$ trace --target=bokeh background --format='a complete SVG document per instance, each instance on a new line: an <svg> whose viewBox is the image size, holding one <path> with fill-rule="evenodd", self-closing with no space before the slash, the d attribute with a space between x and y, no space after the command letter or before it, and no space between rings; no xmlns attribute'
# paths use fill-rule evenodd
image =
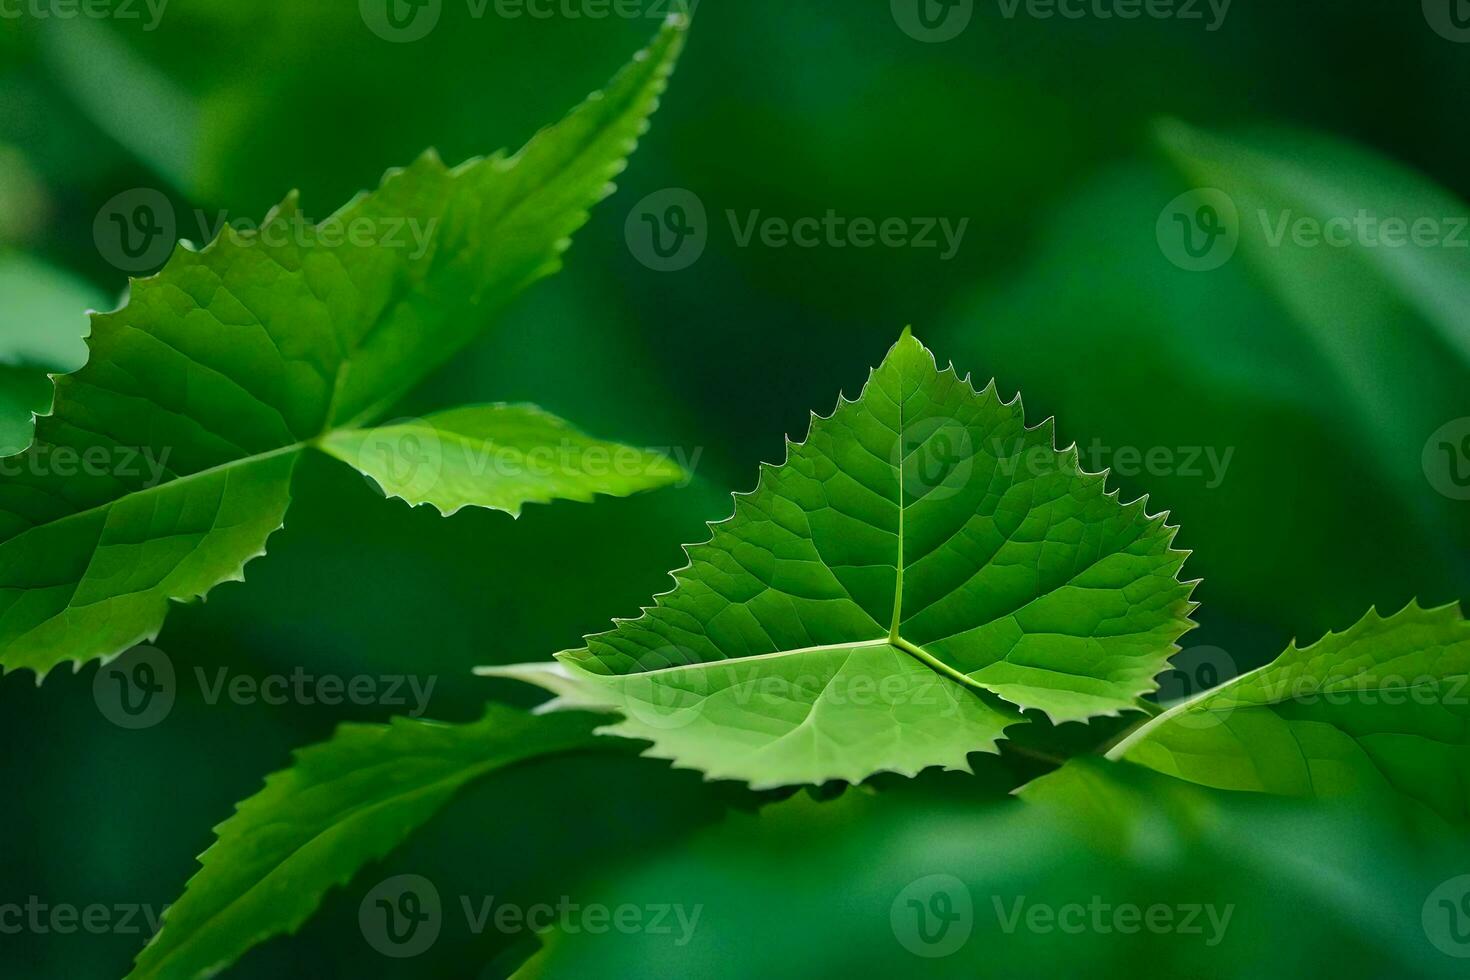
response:
<svg viewBox="0 0 1470 980"><path fill-rule="evenodd" d="M28 673L0 678L0 901L163 905L177 895L219 822L297 747L324 738L343 720L383 720L394 707L209 703L195 675L404 674L435 681L429 716L467 721L488 696L529 704L527 693L470 676L473 665L543 659L663 591L681 553L806 423L860 385L905 325L960 369L1023 396L1035 422L1049 415L1125 493L1173 513L1202 604L1171 693L1268 662L1286 645L1418 599L1437 605L1470 595L1470 173L1463 101L1470 88L1470 31L1451 5L1351 0L1241 0L1193 18L1041 17L993 0L959 4L938 41L900 0L824 4L703 0L672 88L619 188L578 235L563 273L533 289L400 408L404 416L470 401L532 400L609 439L680 448L697 462L695 484L627 500L533 508L521 520L470 510L449 520L387 500L346 468L308 460L287 525L247 577L172 615L158 642L181 678L174 710L153 728L123 731L98 710L93 667L34 686ZM0 441L23 440L28 410L45 406L44 371L76 368L87 309L116 305L128 281L105 234L109 203L139 188L166 196L180 237L202 243L220 216L254 221L294 187L317 219L432 145L450 162L520 143L604 81L655 29L666 2L605 6L590 0L549 0L537 6L441 0L437 26L412 42L378 35L354 0L178 0L105 4L65 19L51 0L0 4ZM503 977L535 941L453 928L415 961L384 960L358 932L357 903L378 879L407 871L431 876L442 892L527 901L604 888L625 868L668 857L693 832L759 800L630 758L562 761L484 782L392 859L333 895L300 937L267 943L229 975L245 977ZM964 226L956 248L741 243L749 221L827 216ZM0 975L10 978L121 976L139 935L0 935ZM956 808L982 790L939 778L922 782L940 801L854 821L914 859L947 832L990 838L1010 816L977 818ZM1335 246L1271 237L1279 221L1354 216L1431 220L1420 243ZM861 841L819 845L780 823L766 852L789 856L812 922L845 908L813 884L868 850ZM653 269L640 209L657 211L673 189L690 192L706 212L677 270ZM763 832L733 823L672 875L744 888L715 858ZM997 865L1004 853L967 851L981 875L1086 874L1029 837L1033 865ZM1340 975L1409 968L1359 931ZM1206 206L1231 228L1201 259L1182 250L1185 229L1207 236ZM839 962L809 949L808 975ZM990 770L980 784L1004 793L1007 775Z"/></svg>

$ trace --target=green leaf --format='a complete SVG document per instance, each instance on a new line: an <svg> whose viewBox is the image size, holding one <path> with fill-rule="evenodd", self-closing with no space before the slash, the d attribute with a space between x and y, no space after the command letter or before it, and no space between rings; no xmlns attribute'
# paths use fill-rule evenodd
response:
<svg viewBox="0 0 1470 980"><path fill-rule="evenodd" d="M1470 859L1464 836L1446 832L1426 842L1353 806L1331 807L1213 792L1134 767L1109 766L1104 773L1107 810L992 802L976 792L973 777L949 782L949 794L927 792L924 782L881 793L848 792L834 802L816 803L803 794L729 821L617 875L602 875L570 897L582 907L667 908L670 928L593 931L573 912L542 937L545 948L513 976L592 980L636 976L722 978L790 976L819 949L823 976L956 978L1058 976L1117 978L1193 976L1240 980L1262 976L1262 952L1270 950L1270 975L1338 978L1463 977L1463 963L1444 954L1420 922L1427 895Z"/></svg>
<svg viewBox="0 0 1470 980"><path fill-rule="evenodd" d="M9 475L0 484L0 666L45 672L60 663L110 657L157 634L170 600L190 600L241 574L283 521L294 466L302 453L342 429L365 423L474 337L489 313L531 282L557 269L571 233L585 221L588 207L605 197L655 107L682 42L685 19L674 19L609 85L512 157L499 154L449 170L431 152L317 226L302 221L294 193L254 233L229 229L202 251L180 248L159 275L134 282L126 307L94 318L87 366L57 381L54 413L38 420L36 446L5 462Z"/></svg>
<svg viewBox="0 0 1470 980"><path fill-rule="evenodd" d="M595 717L568 713L538 718L493 705L482 720L462 726L398 718L387 725L343 725L331 740L298 752L293 767L268 777L265 788L239 805L235 814L216 828L218 840L200 857L201 869L190 881L184 895L166 913L163 928L139 956L129 979L210 977L268 938L293 932L308 919L329 889L347 883L361 867L384 857L437 812L466 782L493 771L542 756L618 744L594 735Z"/></svg>
<svg viewBox="0 0 1470 980"><path fill-rule="evenodd" d="M738 496L734 517L712 527L712 541L688 549L689 565L674 574L675 586L640 617L588 638L587 648L559 655L561 671L525 667L484 672L542 682L570 705L617 708L625 716L606 731L654 743L647 754L759 787L858 779L882 770L910 774L933 764L963 770L970 751L993 751L1003 730L1022 719L1016 708L1038 709L1056 723L1131 710L1153 684L1189 623L1191 585L1176 579L1186 554L1171 547L1174 530L1141 499L1125 505L1105 490L1105 475L1082 472L1073 450L1055 450L1050 421L1028 430L1019 398L1003 403L992 385L980 393L905 333L855 401L842 400L831 418L814 418L807 441L790 445L784 464L764 467L755 492Z"/></svg>
<svg viewBox="0 0 1470 980"><path fill-rule="evenodd" d="M1440 503L1426 492L1421 450L1433 432L1452 417L1445 412L1463 404L1463 393L1470 380L1470 249L1465 226L1466 204L1421 176L1371 152L1325 137L1287 129L1226 137L1170 121L1159 126L1158 139L1171 161L1199 187L1222 190L1237 213L1241 253L1315 349L1377 451L1378 468L1393 480L1422 517L1433 523ZM1415 378L1415 398L1404 398L1399 378Z"/></svg>
<svg viewBox="0 0 1470 980"><path fill-rule="evenodd" d="M323 449L374 479L387 495L403 499L411 505L429 504L449 516L470 505L519 515L523 505L560 499L590 502L596 494L624 496L687 479L688 473L662 454L592 439L558 418L530 405L496 405L469 406L376 428L338 431L323 441Z"/></svg>
<svg viewBox="0 0 1470 980"><path fill-rule="evenodd" d="M40 261L20 253L0 254L0 295L6 298L0 309L0 457L17 453L30 444L34 432L33 416L48 410L53 390L46 373L76 370L86 359L84 337L87 327L85 310L102 305L102 298L91 286Z"/></svg>
<svg viewBox="0 0 1470 980"><path fill-rule="evenodd" d="M1214 788L1303 797L1393 797L1417 802L1450 823L1470 824L1470 627L1455 605L1428 610L1413 605L1386 619L1373 610L1348 631L1329 634L1308 647L1290 646L1275 662L1180 704L1142 726L1109 753L1110 758L1132 762L1178 778Z"/></svg>

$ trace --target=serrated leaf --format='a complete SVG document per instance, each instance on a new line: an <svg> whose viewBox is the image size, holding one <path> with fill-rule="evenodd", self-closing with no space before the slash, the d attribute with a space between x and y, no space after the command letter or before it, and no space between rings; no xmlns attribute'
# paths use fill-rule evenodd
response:
<svg viewBox="0 0 1470 980"><path fill-rule="evenodd" d="M241 573L282 522L298 457L335 431L365 423L476 335L487 313L558 266L569 235L585 221L587 208L606 196L653 110L682 43L684 18L671 18L651 47L559 124L539 134L520 153L473 160L451 171L431 152L317 226L304 223L294 194L255 233L228 229L202 252L181 247L158 275L135 282L125 308L93 317L89 362L78 373L57 379L54 412L38 421L36 443L26 454L4 461L14 474L0 484L0 666L45 672L60 663L110 657L157 634L170 600L190 600ZM81 475L56 460L99 459Z"/></svg>
<svg viewBox="0 0 1470 980"><path fill-rule="evenodd" d="M1178 778L1214 788L1302 797L1396 797L1417 802L1452 824L1470 823L1470 626L1454 605L1428 610L1413 605L1386 619L1373 610L1352 628L1301 648L1293 644L1276 661L1176 706L1141 727L1109 753L1110 758L1135 763Z"/></svg>
<svg viewBox="0 0 1470 980"><path fill-rule="evenodd" d="M217 828L217 841L200 859L201 867L182 896L166 913L163 928L139 956L128 980L181 980L212 976L273 935L292 934L314 911L329 889L346 884L362 867L385 856L437 812L450 797L472 779L529 759L615 743L594 736L595 716L564 713L538 718L493 705L483 719L470 725L451 725L400 718L387 725L343 725L332 739L299 752L292 767L268 777L265 788L239 805L236 813Z"/></svg>
<svg viewBox="0 0 1470 980"><path fill-rule="evenodd" d="M374 428L339 431L323 440L323 449L372 478L386 494L414 505L430 504L446 516L473 505L518 515L526 503L546 503L556 499L590 502L596 494L624 496L687 479L687 473L665 455L590 438L562 420L533 406L496 404L464 407Z"/></svg>
<svg viewBox="0 0 1470 980"><path fill-rule="evenodd" d="M1073 450L1056 451L1050 421L1028 430L1019 398L1003 403L992 385L980 393L906 334L871 377L857 401L843 400L830 418L815 417L807 441L790 445L784 464L764 467L757 490L738 497L734 517L714 526L710 542L688 548L689 566L673 574L676 586L642 614L558 657L566 669L541 681L570 705L615 706L624 714L607 732L653 742L647 754L759 787L863 778L880 770L912 774L931 764L963 769L969 751L993 751L1003 729L1022 720L1017 708L1038 709L1057 722L1128 711L1149 690L1189 623L1191 585L1176 579L1186 554L1171 547L1174 530L1139 501L1124 505L1105 489L1105 475L1083 473ZM522 667L508 674L537 682L538 672Z"/></svg>

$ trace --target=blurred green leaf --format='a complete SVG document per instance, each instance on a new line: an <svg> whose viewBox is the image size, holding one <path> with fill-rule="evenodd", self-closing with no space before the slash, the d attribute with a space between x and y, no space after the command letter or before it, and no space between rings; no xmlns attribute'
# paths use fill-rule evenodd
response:
<svg viewBox="0 0 1470 980"><path fill-rule="evenodd" d="M1184 528L1180 543L1194 550L1192 569L1203 579L1205 641L1227 646L1241 667L1257 666L1234 643L1262 632L1271 643L1284 642L1292 630L1322 632L1376 603L1399 606L1418 596L1442 602L1470 589L1470 512L1439 494L1420 467L1422 452L1435 427L1466 411L1435 378L1457 368L1447 349L1415 368L1374 366L1375 353L1358 349L1363 371L1382 371L1375 384L1401 390L1404 377L1426 377L1424 390L1400 392L1401 410L1435 422L1395 448L1393 460L1360 432L1358 395L1343 389L1335 368L1246 260L1229 261L1209 271L1188 271L1170 259L1173 242L1163 236L1189 186L1160 167L1129 165L1111 169L1073 195L1047 220L1023 270L1010 283L985 287L950 320L957 355L1025 390L1030 404L1056 413L1090 469L1107 468L1126 494L1146 492ZM1409 466L1419 473L1416 486L1406 482Z"/></svg>
<svg viewBox="0 0 1470 980"><path fill-rule="evenodd" d="M34 431L32 416L46 411L51 404L52 386L46 374L74 371L85 361L86 312L103 304L99 293L88 284L23 253L4 253L0 255L0 294L7 299L0 307L0 457L18 453L31 443Z"/></svg>
<svg viewBox="0 0 1470 980"><path fill-rule="evenodd" d="M1215 793L1137 768L1092 761L1076 763L1107 781L1107 819L1063 805L977 802L902 791L875 795L852 790L833 804L797 797L750 817L736 816L682 848L576 896L579 908L668 908L667 929L610 930L593 936L576 915L565 916L517 978L664 976L737 977L790 975L795 968L834 976L1013 977L1045 975L1132 978L1142 970L1162 976L1260 977L1265 955L1273 975L1353 978L1459 976L1459 962L1442 952L1420 922L1428 897L1470 854L1458 835L1410 841L1395 824L1355 810ZM1109 833L1115 824L1129 829L1126 837Z"/></svg>
<svg viewBox="0 0 1470 980"><path fill-rule="evenodd" d="M201 870L191 879L182 898L167 910L164 927L140 955L129 980L202 978L215 975L252 947L273 936L292 933L314 912L326 892L349 881L362 867L385 856L438 811L466 783L495 770L543 756L592 748L607 741L594 737L595 717L565 713L539 718L494 705L478 723L457 726L400 718L385 726L344 725L331 740L298 753L293 767L268 777L264 790L239 804L236 814L217 827L218 841L200 858Z"/></svg>
<svg viewBox="0 0 1470 980"><path fill-rule="evenodd" d="M1172 122L1161 125L1158 137L1168 156L1197 187L1222 190L1238 224L1241 252L1306 339L1333 380L1331 395L1370 438L1375 468L1401 489L1405 504L1421 512L1431 528L1447 508L1426 487L1422 450L1433 432L1466 411L1465 391L1470 388L1470 206L1410 171L1368 151L1325 137L1290 131L1227 138ZM1399 381L1413 377L1416 397L1406 398Z"/></svg>

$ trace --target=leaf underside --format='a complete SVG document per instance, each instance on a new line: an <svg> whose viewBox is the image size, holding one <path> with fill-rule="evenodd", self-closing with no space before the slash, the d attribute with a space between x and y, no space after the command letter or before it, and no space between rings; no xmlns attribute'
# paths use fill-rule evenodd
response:
<svg viewBox="0 0 1470 980"><path fill-rule="evenodd" d="M1058 722L1131 711L1165 664L1189 623L1191 585L1176 578L1186 554L1171 547L1174 530L1141 499L1125 505L1105 489L1106 475L1083 472L1074 449L1055 450L1050 421L1027 429L1019 398L1003 403L992 385L979 392L906 333L854 401L843 400L829 418L814 417L807 441L790 445L784 464L763 466L759 487L737 499L734 517L712 526L712 540L688 549L689 565L674 574L675 586L641 616L588 639L587 648L559 655L560 666L484 670L548 686L568 705L619 710L624 717L605 731L654 743L647 754L760 787L864 778L879 770L911 774L932 764L964 770L968 752L994 749L1005 728L1023 720L1018 709L1036 709Z"/></svg>

